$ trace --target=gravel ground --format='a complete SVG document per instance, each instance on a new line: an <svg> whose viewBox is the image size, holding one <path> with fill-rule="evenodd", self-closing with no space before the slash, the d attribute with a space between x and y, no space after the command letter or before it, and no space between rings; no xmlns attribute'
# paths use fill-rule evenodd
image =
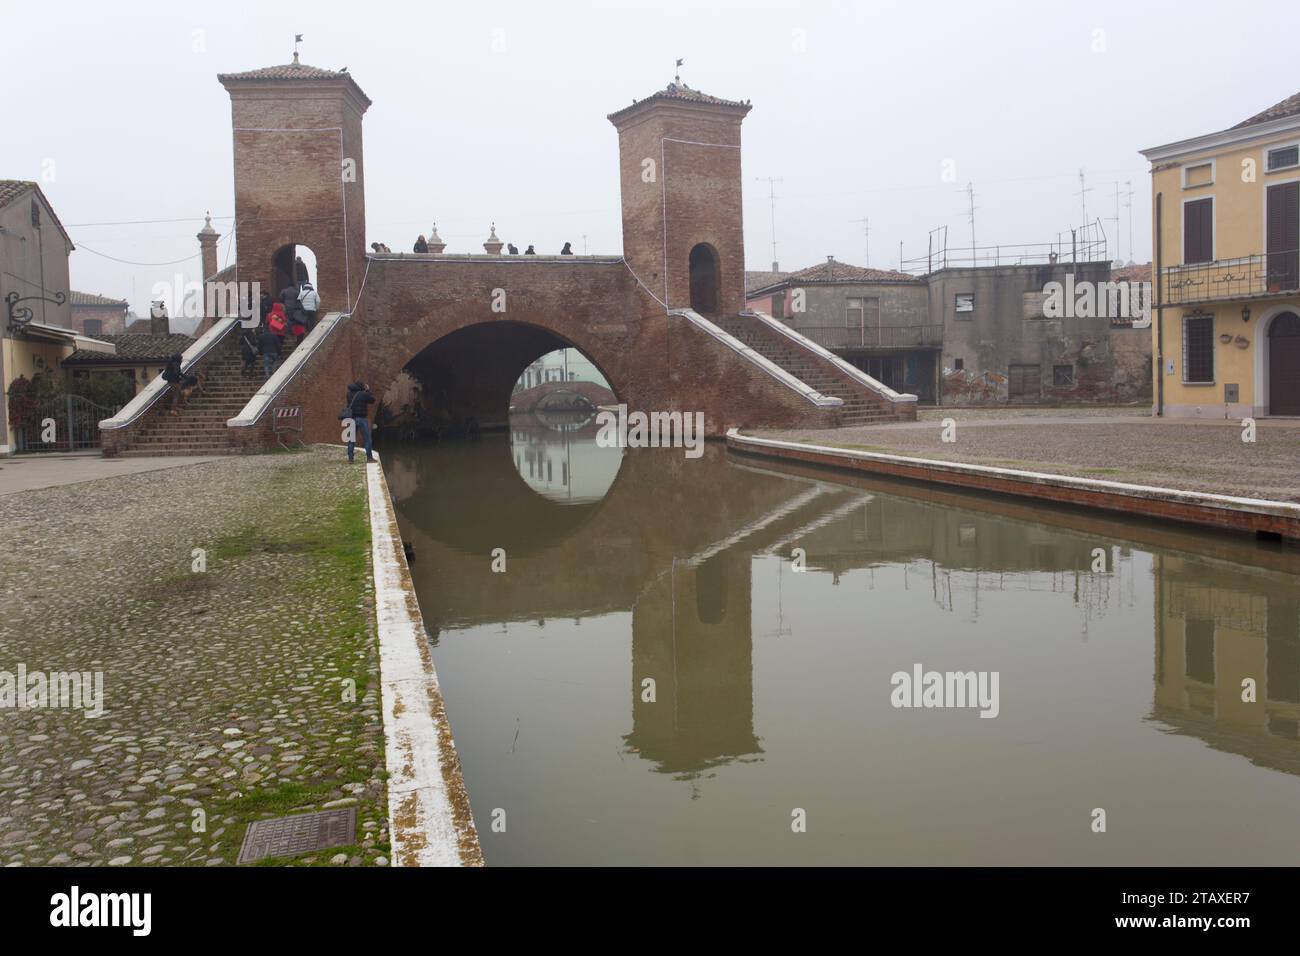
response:
<svg viewBox="0 0 1300 956"><path fill-rule="evenodd" d="M1259 421L1255 444L1243 443L1241 423L1207 420L1191 422L1114 414L1118 410L1069 410L1099 414L1070 414L1067 410L1043 409L1036 415L1013 415L1007 410L926 410L916 423L823 430L759 430L754 435L907 455L1189 490L1300 502L1300 421ZM942 418L956 421L956 442L941 442Z"/></svg>
<svg viewBox="0 0 1300 956"><path fill-rule="evenodd" d="M282 862L311 865L387 865L388 843L382 726L363 468L347 465L340 450L229 458L202 464L0 497L0 670L103 672L104 711L96 719L72 707L0 710L0 859L7 865L224 865L233 863L251 820L339 806L357 807L357 843ZM194 548L206 549L206 572L193 570ZM355 680L355 700L344 691Z"/></svg>

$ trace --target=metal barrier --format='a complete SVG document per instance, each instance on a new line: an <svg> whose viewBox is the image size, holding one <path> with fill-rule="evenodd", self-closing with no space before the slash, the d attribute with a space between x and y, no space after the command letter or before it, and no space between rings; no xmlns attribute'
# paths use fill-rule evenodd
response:
<svg viewBox="0 0 1300 956"><path fill-rule="evenodd" d="M278 406L273 409L273 433L281 447L287 450L290 446L285 443L283 435L296 433L296 440L299 447L305 447L302 437L303 431L303 416L302 405L293 406Z"/></svg>

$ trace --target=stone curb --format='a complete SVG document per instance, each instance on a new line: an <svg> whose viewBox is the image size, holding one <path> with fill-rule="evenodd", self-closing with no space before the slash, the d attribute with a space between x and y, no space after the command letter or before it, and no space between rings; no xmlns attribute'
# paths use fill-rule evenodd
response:
<svg viewBox="0 0 1300 956"><path fill-rule="evenodd" d="M1035 498L1039 500L1115 511L1146 518L1179 522L1239 532L1262 532L1300 540L1300 504L1187 491L1125 483L847 449L741 435L735 427L727 433L727 447L740 452L921 481L953 485L973 490Z"/></svg>
<svg viewBox="0 0 1300 956"><path fill-rule="evenodd" d="M483 864L481 848L418 605L384 474L377 459L366 467L380 661L392 863L398 866L474 866Z"/></svg>

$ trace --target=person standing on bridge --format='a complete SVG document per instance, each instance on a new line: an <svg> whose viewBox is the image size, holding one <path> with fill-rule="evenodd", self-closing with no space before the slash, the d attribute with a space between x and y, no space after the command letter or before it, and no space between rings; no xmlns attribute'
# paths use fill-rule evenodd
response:
<svg viewBox="0 0 1300 956"><path fill-rule="evenodd" d="M571 248L571 243L566 241L564 244L560 253L562 255L573 255L573 252Z"/></svg>
<svg viewBox="0 0 1300 956"><path fill-rule="evenodd" d="M358 434L364 435L363 439L367 462L373 462L372 439L369 417L369 406L376 401L365 382L358 380L347 387L347 404L340 419L351 420L353 424L352 439L347 442L347 454L349 463L354 462L355 440Z"/></svg>
<svg viewBox="0 0 1300 956"><path fill-rule="evenodd" d="M305 329L305 333L310 333L315 324L320 302L318 293L308 281L303 285L299 294L300 322Z"/></svg>
<svg viewBox="0 0 1300 956"><path fill-rule="evenodd" d="M414 244L413 252L417 254L427 254L429 250L428 242L423 234L420 234Z"/></svg>
<svg viewBox="0 0 1300 956"><path fill-rule="evenodd" d="M261 329L259 336L259 344L266 376L269 380L279 363L281 354L281 338L269 323Z"/></svg>

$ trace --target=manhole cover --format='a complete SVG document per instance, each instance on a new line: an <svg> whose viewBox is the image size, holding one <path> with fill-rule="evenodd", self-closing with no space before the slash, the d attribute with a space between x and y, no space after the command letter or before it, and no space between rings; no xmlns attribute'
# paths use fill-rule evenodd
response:
<svg viewBox="0 0 1300 956"><path fill-rule="evenodd" d="M356 807L340 809L255 821L248 828L237 860L238 864L252 863L270 857L288 857L355 842Z"/></svg>

